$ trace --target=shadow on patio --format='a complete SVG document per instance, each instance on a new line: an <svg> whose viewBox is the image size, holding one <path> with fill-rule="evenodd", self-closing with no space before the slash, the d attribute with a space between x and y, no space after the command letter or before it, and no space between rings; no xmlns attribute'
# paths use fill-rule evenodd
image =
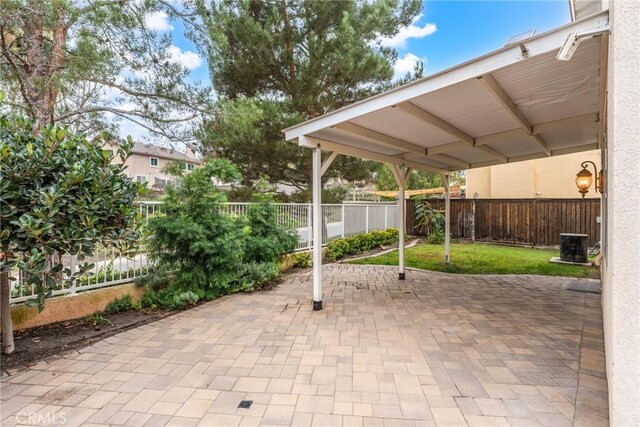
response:
<svg viewBox="0 0 640 427"><path fill-rule="evenodd" d="M66 425L90 424L143 425L351 425L606 425L608 414L600 296L564 290L571 279L530 276L462 276L410 270L405 281L398 281L396 268L333 264L325 267L325 310L312 313L310 271L291 275L272 291L232 295L127 332L106 339L84 349L2 379L2 424L7 426L39 419L64 420ZM241 400L254 401L249 409L237 408Z"/></svg>

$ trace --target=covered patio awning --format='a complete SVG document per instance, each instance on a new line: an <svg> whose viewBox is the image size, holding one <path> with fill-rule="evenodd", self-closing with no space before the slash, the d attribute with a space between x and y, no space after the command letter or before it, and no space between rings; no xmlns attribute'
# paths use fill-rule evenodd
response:
<svg viewBox="0 0 640 427"><path fill-rule="evenodd" d="M605 11L508 46L457 66L342 108L285 130L285 139L314 150L314 203L317 207L313 225L320 224L320 178L336 155L340 154L389 163L398 183L400 191L404 191L407 174L413 169L441 173L448 187L448 175L453 171L521 161L600 148L604 135L606 76L609 19ZM320 257L320 237L314 255L314 277L321 282ZM572 54L558 60L557 55L563 46L570 44L572 40L578 40ZM404 233L404 203L399 203L401 240ZM403 248L400 244L400 277L404 277ZM323 163L321 149L332 153ZM321 301L321 287L319 295L314 295L314 301Z"/></svg>

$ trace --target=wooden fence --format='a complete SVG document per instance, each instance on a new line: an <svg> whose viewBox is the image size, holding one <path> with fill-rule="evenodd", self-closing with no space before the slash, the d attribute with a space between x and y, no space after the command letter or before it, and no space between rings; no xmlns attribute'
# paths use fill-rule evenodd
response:
<svg viewBox="0 0 640 427"><path fill-rule="evenodd" d="M600 216L600 199L452 199L451 204L451 229L452 237L481 241L539 246L559 246L559 233L580 233L588 235L588 245L592 246L600 240L600 225L596 218ZM428 235L429 227L415 227L415 200L407 200L407 231L415 235ZM433 208L444 210L444 199L427 199Z"/></svg>

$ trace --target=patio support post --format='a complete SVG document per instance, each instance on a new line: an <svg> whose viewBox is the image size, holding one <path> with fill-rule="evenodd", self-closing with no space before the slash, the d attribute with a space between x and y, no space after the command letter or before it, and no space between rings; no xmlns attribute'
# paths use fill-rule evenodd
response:
<svg viewBox="0 0 640 427"><path fill-rule="evenodd" d="M449 175L443 173L441 176L444 189L445 193L445 256L444 260L445 264L450 264L450 200L450 192Z"/></svg>
<svg viewBox="0 0 640 427"><path fill-rule="evenodd" d="M337 155L337 153L332 152L326 160L322 163L322 152L321 147L319 144L313 149L312 158L312 208L313 246L313 310L322 310L323 306L322 302L323 298L322 287L322 229L323 225L322 216L321 192L322 188L322 175L326 172ZM304 139L307 137L303 136L300 138Z"/></svg>
<svg viewBox="0 0 640 427"><path fill-rule="evenodd" d="M312 160L312 173L313 177L312 182L313 204L312 210L313 212L312 224L313 228L313 310L322 310L322 228L321 211L322 207L321 202L321 149L319 145L318 147L313 149Z"/></svg>
<svg viewBox="0 0 640 427"><path fill-rule="evenodd" d="M412 170L411 168L407 168L404 172L399 169L397 165L389 165L398 185L398 221L399 241L398 245L399 257L399 280L405 280L405 240L406 218L405 207L406 203L405 198L405 191L407 180Z"/></svg>
<svg viewBox="0 0 640 427"><path fill-rule="evenodd" d="M399 187L398 192L398 224L399 238L398 242L399 252L399 280L405 280L405 251L404 251L406 219L405 206L405 189L406 183L402 178L398 184Z"/></svg>

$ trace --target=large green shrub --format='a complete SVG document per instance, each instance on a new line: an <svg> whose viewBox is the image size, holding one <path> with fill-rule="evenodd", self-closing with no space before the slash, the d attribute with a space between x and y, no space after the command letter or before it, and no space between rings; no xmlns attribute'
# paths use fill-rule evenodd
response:
<svg viewBox="0 0 640 427"><path fill-rule="evenodd" d="M279 256L294 250L297 242L297 237L293 234L281 228L276 221L276 211L273 198L268 195L260 194L254 197L254 202L249 206L246 219L249 229L245 240L244 253L244 261L255 263L272 263L276 262Z"/></svg>
<svg viewBox="0 0 640 427"><path fill-rule="evenodd" d="M376 230L366 233L357 234L352 236L337 239L332 241L326 246L325 255L329 261L336 261L348 255L353 255L365 252L384 245L389 245L397 242L399 234L397 228L389 228L385 230Z"/></svg>
<svg viewBox="0 0 640 427"><path fill-rule="evenodd" d="M25 303L42 309L46 298L65 281L70 281L90 270L93 266L84 263L75 274L61 263L61 255L68 254L77 255L79 260L93 254L97 243L126 252L139 238L137 223L138 211L135 202L141 187L124 174L124 163L134 142L130 139L120 145L116 153L102 150L102 146L111 139L106 133L91 141L81 134L75 135L65 128L48 126L36 131L32 122L21 118L0 116L0 221L2 228L0 235L0 286L2 290L2 311L8 312L10 288L8 272L17 267L22 273L25 286L33 286L38 296ZM4 343L5 351L10 352L9 336L7 331ZM10 317L2 326L10 329Z"/></svg>
<svg viewBox="0 0 640 427"><path fill-rule="evenodd" d="M157 262L160 275L164 274L164 280L153 277L146 281L152 283L157 296L154 300L151 293L146 304L168 309L175 309L183 307L181 293L190 291L200 299L212 299L224 294L240 291L250 291L261 285L271 281L280 274L277 262L280 255L294 249L296 240L294 235L278 227L271 197L262 195L248 208L247 216L234 216L225 211L226 194L213 186L213 178L228 182L240 179L236 167L225 159L214 159L191 173L181 176L176 185L168 187L162 213L151 218L148 225L150 254Z"/></svg>
<svg viewBox="0 0 640 427"><path fill-rule="evenodd" d="M226 201L225 195L214 187L212 180L217 178L227 182L240 178L237 170L229 161L217 159L182 177L176 186L168 186L162 214L149 219L148 229L150 234L148 246L151 257L156 261L161 270L176 272L172 278L175 284L186 289L191 288L200 288L215 295L224 293L228 291L243 261L243 229L239 227L237 219L221 212L221 204Z"/></svg>

